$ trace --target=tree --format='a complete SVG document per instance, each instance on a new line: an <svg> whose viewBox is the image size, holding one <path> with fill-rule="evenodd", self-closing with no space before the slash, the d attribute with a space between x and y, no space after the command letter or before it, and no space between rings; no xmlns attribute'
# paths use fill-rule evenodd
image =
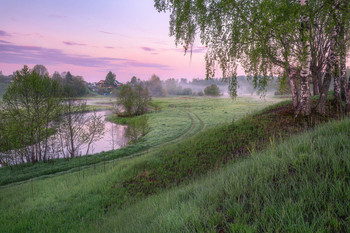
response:
<svg viewBox="0 0 350 233"><path fill-rule="evenodd" d="M137 86L133 88L133 90L135 98L135 105L136 111L135 109L134 115L141 115L145 114L148 110L148 107L151 101L151 97L147 88L143 88L141 85L137 85Z"/></svg>
<svg viewBox="0 0 350 233"><path fill-rule="evenodd" d="M152 75L152 76L148 82L148 84L147 86L150 92L151 96L156 97L161 97L166 96L166 92L163 88L162 83L160 79L157 75Z"/></svg>
<svg viewBox="0 0 350 233"><path fill-rule="evenodd" d="M204 89L204 93L205 95L214 96L218 96L220 95L220 91L217 85L213 84L209 86L208 86Z"/></svg>
<svg viewBox="0 0 350 233"><path fill-rule="evenodd" d="M3 98L2 111L2 117L4 122L6 122L6 127L2 128L2 133L8 139L7 149L13 150L14 149L21 149L22 153L18 155L20 160L33 163L48 159L48 155L49 145L48 141L56 122L61 114L62 101L61 96L61 91L57 82L51 79L47 76L40 76L37 72L31 71L26 65L22 70L17 72L15 78L8 88ZM12 152L18 154L19 150L15 150Z"/></svg>
<svg viewBox="0 0 350 233"><path fill-rule="evenodd" d="M332 1L328 0L291 0L257 0L251 1L245 0L223 1L211 0L207 1L197 0L155 0L155 7L160 11L170 11L170 35L175 37L175 43L183 45L186 51L192 48L198 32L202 43L207 47L206 62L207 78L213 77L218 63L225 78L229 81L232 97L237 94L236 68L238 63L242 65L246 73L262 88L266 87L267 81L272 76L277 75L289 81L293 98L293 104L296 114L306 115L310 114L310 80L312 76L314 94L321 92L316 110L323 114L325 104L324 100L331 78L335 81L335 96L340 109L339 99L340 83L346 89L348 81L338 77L344 77L345 61L349 40L349 26L350 18L349 1L343 0ZM326 78L322 80L321 74L326 72ZM333 59L331 54L335 54L338 59ZM336 54L342 54L342 59Z"/></svg>
<svg viewBox="0 0 350 233"><path fill-rule="evenodd" d="M117 100L117 104L123 107L124 113L127 116L132 116L134 112L135 106L135 95L133 91L131 86L127 85L123 85L121 89L118 94Z"/></svg>
<svg viewBox="0 0 350 233"><path fill-rule="evenodd" d="M137 85L133 87L129 85L123 85L121 89L118 94L117 103L118 105L122 106L122 107L124 111L124 116L130 116L141 115L147 112L148 110L148 106L151 100L151 98L147 89L148 88L144 88L140 85Z"/></svg>
<svg viewBox="0 0 350 233"><path fill-rule="evenodd" d="M63 87L65 95L69 97L74 97L83 96L87 94L88 90L86 85L82 76L74 76L69 72L67 72L63 81Z"/></svg>
<svg viewBox="0 0 350 233"><path fill-rule="evenodd" d="M141 83L141 80L139 79L135 76L134 75L131 79L130 84L133 86L135 86Z"/></svg>
<svg viewBox="0 0 350 233"><path fill-rule="evenodd" d="M106 85L110 86L114 86L114 83L116 79L116 74L115 74L110 71L109 71L105 79Z"/></svg>
<svg viewBox="0 0 350 233"><path fill-rule="evenodd" d="M47 69L44 65L40 65L38 64L33 67L33 72L37 73L40 76L49 76L49 73Z"/></svg>
<svg viewBox="0 0 350 233"><path fill-rule="evenodd" d="M70 98L66 100L66 104L65 104L61 122L60 121L60 126L57 131L57 139L59 142L61 150L60 151L64 158L72 158L82 154L82 146L87 143L87 149L85 154L88 154L92 143L97 140L103 135L105 126L101 116L97 116L96 112L91 113L93 114L86 115L87 108L86 107L86 101L79 100L75 100Z"/></svg>

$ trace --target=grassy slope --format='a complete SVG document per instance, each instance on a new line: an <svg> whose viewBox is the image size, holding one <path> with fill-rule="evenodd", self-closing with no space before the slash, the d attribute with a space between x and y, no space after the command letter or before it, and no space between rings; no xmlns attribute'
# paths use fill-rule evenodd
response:
<svg viewBox="0 0 350 233"><path fill-rule="evenodd" d="M274 135L289 122L278 121L278 114L287 115L286 119L291 120L288 114L288 107L277 107L277 109L269 109L256 117L251 117L237 122L233 125L222 126L211 129L199 134L195 137L178 144L158 149L142 156L99 165L75 172L54 176L50 179L36 180L17 185L0 188L0 211L0 228L10 232L27 231L38 232L42 231L59 232L68 232L85 231L85 227L96 231L101 229L108 232L112 227L121 231L146 230L150 231L162 229L185 230L189 231L195 229L218 230L231 227L232 213L240 214L240 210L247 213L245 218L247 227L256 227L249 225L262 214L255 212L250 214L249 210L259 198L253 195L261 193L253 189L252 194L244 196L249 187L245 187L255 174L249 178L245 178L245 173L250 174L251 170L240 170L243 165L252 159L238 161L237 165L232 162L227 166L239 166L236 171L230 173L222 179L223 188L230 188L225 183L235 186L231 190L223 192L213 190L209 187L207 191L212 192L213 196L203 193L203 200L196 196L196 192L188 191L183 185L193 181L193 178L201 176L214 168L221 167L232 157L233 150L236 156L260 148L269 143L274 144ZM231 194L239 191L243 193L237 200L244 200L242 208L229 210L227 206L218 203L226 201ZM286 134L301 131L304 124L311 125L316 122L297 121L294 127L284 128ZM291 144L284 147L289 149L294 146L303 153L308 153L307 147L297 144ZM265 170L265 162L256 166L253 171L261 169L259 174L268 173L269 169ZM241 175L246 182L237 187L234 185ZM279 180L272 181L283 184L286 176L278 176ZM200 180L188 186L189 190L193 190L192 186L202 185ZM164 190L178 185L182 186L164 194ZM213 185L220 184L219 179L211 181ZM196 204L202 204L186 211L186 206L191 207ZM135 229L128 224L135 219ZM215 209L208 212L202 210L210 207ZM263 189L266 180L262 180L261 188ZM267 123L275 123L269 127L265 127ZM259 185L258 179L251 184ZM208 184L204 184L201 189L205 189ZM232 135L239 140L232 140ZM335 216L331 221L338 221ZM276 160L283 164L284 160ZM159 193L159 196L149 195ZM280 217L277 209L276 216ZM192 200L194 204L186 202ZM267 160L267 165L272 161ZM285 185L289 187L287 181ZM226 169L222 171L231 171Z"/></svg>
<svg viewBox="0 0 350 233"><path fill-rule="evenodd" d="M294 138L279 145L272 145L262 153L254 153L251 157L235 162L231 162L223 169L207 175L188 184L146 199L123 209L117 209L109 213L102 222L97 222L88 226L84 230L98 230L102 232L230 232L350 232L349 212L350 208L350 143L350 120L345 120L341 122L332 122L313 131Z"/></svg>
<svg viewBox="0 0 350 233"><path fill-rule="evenodd" d="M88 166L129 156L138 156L153 148L153 150L163 146L183 140L199 132L205 127L211 127L217 124L231 122L233 118L238 119L247 114L253 108L256 110L261 108L279 100L259 101L249 98L238 98L234 103L231 99L209 98L163 98L154 100L163 109L159 112L149 113L151 131L145 136L141 142L115 151L104 152L96 155L80 157L68 160L55 160L48 163L38 163L34 165L29 164L15 167L11 170L10 168L0 168L0 185L27 180L33 178L65 171L77 171L83 166Z"/></svg>

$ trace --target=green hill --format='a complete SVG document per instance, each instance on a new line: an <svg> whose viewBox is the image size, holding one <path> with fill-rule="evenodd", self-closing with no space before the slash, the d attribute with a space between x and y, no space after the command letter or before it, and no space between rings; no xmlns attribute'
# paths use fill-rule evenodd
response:
<svg viewBox="0 0 350 233"><path fill-rule="evenodd" d="M90 165L84 163L84 158L73 161L74 170L53 174L55 170L40 167L55 168L55 164L43 164L39 166L23 166L11 173L9 169L2 169L1 174L10 180L15 181L11 176L17 176L21 180L26 180L33 169L42 169L34 179L0 187L0 232L7 232L204 232L244 232L297 231L301 232L330 231L348 232L350 226L349 219L350 199L349 172L350 168L349 143L350 122L348 119L319 126L333 117L314 115L309 118L294 118L290 103L278 104L229 124L220 125L203 130L202 123L198 121L199 132L178 142L163 145L136 157L132 156ZM316 129L298 136L290 137L315 126ZM175 100L170 109L178 109ZM52 175L44 176L45 172Z"/></svg>
<svg viewBox="0 0 350 233"><path fill-rule="evenodd" d="M350 232L350 220L349 216L350 206L350 145L349 141L350 119L339 122L331 122L312 131L293 138L279 145L272 144L269 148L260 153L253 153L251 157L231 162L221 169L206 175L187 184L144 200L121 209L115 209L106 215L105 220L92 223L87 228L93 231L97 230L101 232L248 232Z"/></svg>

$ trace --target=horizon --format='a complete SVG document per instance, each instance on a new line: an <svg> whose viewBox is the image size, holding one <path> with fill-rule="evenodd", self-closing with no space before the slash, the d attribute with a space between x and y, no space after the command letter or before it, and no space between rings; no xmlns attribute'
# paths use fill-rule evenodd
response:
<svg viewBox="0 0 350 233"><path fill-rule="evenodd" d="M206 49L197 39L191 54L184 56L184 50L181 45L176 46L173 37L169 37L169 13L160 13L155 9L153 0L143 1L145 0L122 1L104 0L99 2L78 0L73 2L66 0L56 2L36 0L28 1L13 0L2 4L3 9L2 22L0 26L0 69L6 76L28 64L30 68L37 64L45 65L51 76L56 70L60 73L69 71L74 75L82 76L86 82L96 82L105 78L109 71L115 72L117 80L124 82L128 81L134 76L143 80L148 80L154 73L163 80L171 78L179 79L184 78L191 80L195 78L205 78L205 61L204 57ZM238 69L238 75L245 75L242 71ZM217 72L216 78L221 77L221 73Z"/></svg>

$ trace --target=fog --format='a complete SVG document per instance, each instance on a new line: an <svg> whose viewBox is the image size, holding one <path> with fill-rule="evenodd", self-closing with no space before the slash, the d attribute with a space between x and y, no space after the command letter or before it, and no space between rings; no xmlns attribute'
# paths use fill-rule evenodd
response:
<svg viewBox="0 0 350 233"><path fill-rule="evenodd" d="M208 86L213 84L217 85L220 91L220 95L224 97L229 97L228 84L220 79L212 79L208 80L200 79L195 79L191 81L187 81L186 79L177 80L173 79L169 79L163 82L163 86L166 90L169 95L179 95L183 94L188 95L199 95L199 93L204 93L204 89ZM237 92L238 96L269 96L274 95L277 90L278 86L277 81L269 81L265 91L263 92L259 91L259 89L254 87L254 84L245 77L240 75L237 79L238 83L238 87ZM187 89L191 89L191 94L187 93L190 91Z"/></svg>

